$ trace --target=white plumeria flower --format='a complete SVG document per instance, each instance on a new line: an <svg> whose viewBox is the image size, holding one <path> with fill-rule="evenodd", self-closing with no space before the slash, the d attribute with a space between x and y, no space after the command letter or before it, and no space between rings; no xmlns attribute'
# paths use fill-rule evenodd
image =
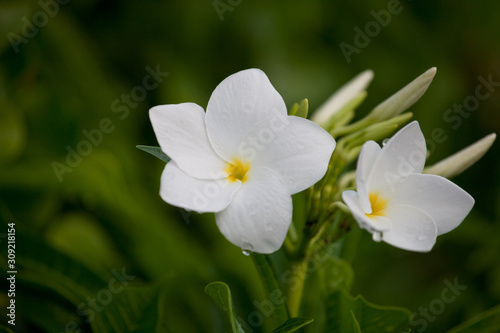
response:
<svg viewBox="0 0 500 333"><path fill-rule="evenodd" d="M160 195L167 203L197 212L214 212L217 225L224 236L231 242L244 250L262 253L271 253L281 248L292 219L292 195L306 189L321 179L326 172L331 155L335 147L335 141L326 131L309 120L287 115L287 108L282 98L261 70L250 69L233 74L221 82L212 93L205 113L201 106L191 103L155 106L150 111L150 118L161 149L172 159L166 166L161 177Z"/></svg>
<svg viewBox="0 0 500 333"><path fill-rule="evenodd" d="M421 174L424 167L426 152L425 139L419 127L418 122L414 121L395 134L382 148L375 141L369 141L364 144L359 156L356 173L356 181L357 191L344 191L342 197L360 226L372 233L375 241L383 241L396 247L412 251L425 252L430 251L436 241L436 237L452 230L460 224L472 208L474 200L469 194L447 179L437 175Z"/></svg>

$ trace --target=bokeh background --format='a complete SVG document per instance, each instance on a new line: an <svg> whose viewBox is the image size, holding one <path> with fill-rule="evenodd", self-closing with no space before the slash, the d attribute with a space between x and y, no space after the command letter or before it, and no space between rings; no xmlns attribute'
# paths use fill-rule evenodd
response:
<svg viewBox="0 0 500 333"><path fill-rule="evenodd" d="M17 331L22 332L64 332L73 320L83 332L91 329L74 308L96 294L113 276L113 269L134 276L132 285L161 285L167 328L173 332L223 332L226 319L202 290L207 283L220 279L230 284L237 311L243 316L256 309L251 300L262 299L262 289L251 260L219 234L211 215L189 214L163 202L158 196L159 178L165 163L135 148L138 144L157 145L148 117L148 108L160 104L193 102L205 107L215 86L228 75L253 66L264 70L288 105L307 97L313 111L336 89L365 68L374 70L375 78L357 115L361 116L431 66L439 68L429 91L411 109L429 139L434 129L442 129L448 139L434 146L428 163L435 162L500 128L500 86L493 87L492 93L457 124L443 119L446 111L475 93L479 76L500 82L500 1L489 0L473 2L464 0L400 0L401 12L391 15L390 22L347 59L340 47L341 42L355 46L356 27L364 31L368 23L375 20L372 11L387 10L390 1L271 1L237 0L169 1L67 0L55 7L53 1L0 1L0 214L3 221L17 223ZM446 280L468 287L428 323L425 332L442 332L500 303L499 146L497 142L480 162L453 180L477 199L473 211L456 231L439 237L434 250L426 254L415 254L371 241L369 234L355 229L349 236L354 241L345 256L353 265L355 277L352 291L377 304L403 306L417 313L442 295ZM149 69L165 72L154 89L140 90ZM94 138L99 143L83 147L86 132L98 129L104 118L108 132ZM7 226L0 233L1 262L5 268ZM87 153L69 166L66 160L70 151L80 148ZM2 274L0 308L5 309L7 282ZM69 167L58 178L53 165Z"/></svg>

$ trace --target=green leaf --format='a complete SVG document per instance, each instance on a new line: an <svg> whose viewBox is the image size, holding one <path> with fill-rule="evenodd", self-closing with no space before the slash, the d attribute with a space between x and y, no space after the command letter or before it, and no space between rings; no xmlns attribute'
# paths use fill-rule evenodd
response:
<svg viewBox="0 0 500 333"><path fill-rule="evenodd" d="M288 319L283 325L272 331L272 333L288 333L297 331L298 329L307 325L311 323L314 319L310 318L296 317Z"/></svg>
<svg viewBox="0 0 500 333"><path fill-rule="evenodd" d="M500 305L495 307L488 310L465 322L448 331L448 333L475 333L473 332L489 333L500 332Z"/></svg>
<svg viewBox="0 0 500 333"><path fill-rule="evenodd" d="M94 320L91 321L92 330L95 332L109 333L122 332L147 333L152 332L164 333L168 332L166 325L167 321L165 317L167 313L165 307L168 284L163 283L156 285L136 287L130 286L124 286L122 290L113 295L112 301L107 305L103 305L104 311L97 312ZM86 311L92 311L88 307Z"/></svg>
<svg viewBox="0 0 500 333"><path fill-rule="evenodd" d="M340 289L327 296L326 303L326 332L363 333L393 332L398 333L409 328L409 320L411 313L407 309L396 307L379 306L366 301L362 296L352 297L344 289Z"/></svg>
<svg viewBox="0 0 500 333"><path fill-rule="evenodd" d="M233 333L244 333L243 329L237 320L235 316L234 310L231 297L231 293L228 285L223 282L217 281L209 284L205 287L205 291L224 312L227 313L231 323Z"/></svg>
<svg viewBox="0 0 500 333"><path fill-rule="evenodd" d="M11 329L2 325L0 325L0 333L14 333Z"/></svg>
<svg viewBox="0 0 500 333"><path fill-rule="evenodd" d="M97 274L81 263L76 260L58 251L44 242L39 236L25 233L20 226L16 231L16 241L19 245L16 249L16 263L23 272L18 277L21 284L28 283L42 290L48 290L60 295L74 305L78 305L90 295L95 295L98 290L107 287L107 283L106 278ZM2 268L7 271L6 262L2 262Z"/></svg>
<svg viewBox="0 0 500 333"><path fill-rule="evenodd" d="M288 311L285 305L285 301L283 298L282 290L278 284L279 279L273 265L270 261L271 260L269 256L258 253L252 253L252 258L259 273L266 292L267 299L274 300L275 306L273 313L271 316L274 319L275 327L282 324L288 320Z"/></svg>
<svg viewBox="0 0 500 333"><path fill-rule="evenodd" d="M304 100L300 101L298 108L295 114L295 116L301 117L303 118L307 118L308 112L308 99L302 99Z"/></svg>
<svg viewBox="0 0 500 333"><path fill-rule="evenodd" d="M288 113L289 115L294 116L305 118L307 118L308 112L308 99L304 99L298 103L294 103Z"/></svg>
<svg viewBox="0 0 500 333"><path fill-rule="evenodd" d="M153 146L137 145L136 148L137 148L151 154L152 155L167 163L172 159L166 155L161 149L160 147Z"/></svg>
<svg viewBox="0 0 500 333"><path fill-rule="evenodd" d="M295 115L299 107L299 104L298 103L294 103L288 112L288 115L292 115L291 116Z"/></svg>
<svg viewBox="0 0 500 333"><path fill-rule="evenodd" d="M350 314L351 314L352 322L351 331L355 333L362 333L359 323L356 318L352 310Z"/></svg>
<svg viewBox="0 0 500 333"><path fill-rule="evenodd" d="M353 279L354 275L352 268L348 262L342 259L333 256L329 256L326 260L323 261L321 268L323 288L325 290L328 292L332 292L336 291L340 289L349 290L352 284Z"/></svg>

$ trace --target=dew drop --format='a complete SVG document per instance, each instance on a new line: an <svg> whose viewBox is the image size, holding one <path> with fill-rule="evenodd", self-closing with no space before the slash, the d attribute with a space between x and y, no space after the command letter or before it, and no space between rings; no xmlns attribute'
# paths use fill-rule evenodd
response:
<svg viewBox="0 0 500 333"><path fill-rule="evenodd" d="M425 241L428 237L425 235L420 235L416 238L420 241Z"/></svg>
<svg viewBox="0 0 500 333"><path fill-rule="evenodd" d="M384 146L388 143L389 139L390 138L387 138L383 140L382 145Z"/></svg>
<svg viewBox="0 0 500 333"><path fill-rule="evenodd" d="M242 252L245 256L249 256L252 251L253 251L253 247L250 243L246 242L244 242L242 248Z"/></svg>
<svg viewBox="0 0 500 333"><path fill-rule="evenodd" d="M374 231L373 236L372 234L372 239L377 242L380 242L382 239L382 233L377 231Z"/></svg>

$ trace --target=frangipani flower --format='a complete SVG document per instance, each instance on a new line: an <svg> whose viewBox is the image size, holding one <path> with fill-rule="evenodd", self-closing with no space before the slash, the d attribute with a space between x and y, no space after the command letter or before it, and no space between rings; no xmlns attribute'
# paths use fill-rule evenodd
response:
<svg viewBox="0 0 500 333"><path fill-rule="evenodd" d="M262 253L272 253L280 248L286 236L292 217L292 195L310 187L324 176L335 145L333 138L319 126L308 120L288 115L284 101L261 70L249 69L230 76L221 82L211 95L206 112L198 105L191 103L157 106L150 109L150 118L161 149L172 159L166 166L161 177L160 195L167 203L197 212L214 212L217 225L224 236L231 242L242 249Z"/></svg>
<svg viewBox="0 0 500 333"><path fill-rule="evenodd" d="M360 226L372 233L375 241L383 241L396 247L411 251L426 252L431 250L438 236L456 228L468 214L475 201L469 194L447 179L437 175L421 174L424 167L426 152L425 139L419 127L418 122L414 121L395 134L382 148L372 140L364 144L359 156L356 173L356 181L357 191L344 191L342 197Z"/></svg>

